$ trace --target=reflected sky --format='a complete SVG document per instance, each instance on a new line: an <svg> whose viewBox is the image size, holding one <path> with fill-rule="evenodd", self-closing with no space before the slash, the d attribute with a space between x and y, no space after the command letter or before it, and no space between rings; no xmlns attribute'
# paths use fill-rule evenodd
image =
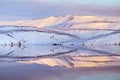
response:
<svg viewBox="0 0 120 80"><path fill-rule="evenodd" d="M34 64L23 64L15 63L17 64L13 63L0 63L3 65L0 65L0 70L1 68L0 75L0 79L5 80L22 80L20 79L25 80L51 80L49 79L56 80L119 80L120 78L120 68L118 67L109 67L93 68L81 68L69 69L61 67L52 67L40 65Z"/></svg>

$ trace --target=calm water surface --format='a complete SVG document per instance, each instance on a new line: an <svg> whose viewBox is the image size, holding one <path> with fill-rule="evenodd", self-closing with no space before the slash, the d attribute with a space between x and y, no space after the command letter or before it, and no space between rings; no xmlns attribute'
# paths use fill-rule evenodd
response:
<svg viewBox="0 0 120 80"><path fill-rule="evenodd" d="M8 46L0 46L0 64L1 62L0 69L0 80L10 80L8 79L17 80L21 80L19 79L26 80L119 80L120 78L120 46L108 45L63 45L27 45L25 46L20 47L16 46L12 47Z"/></svg>

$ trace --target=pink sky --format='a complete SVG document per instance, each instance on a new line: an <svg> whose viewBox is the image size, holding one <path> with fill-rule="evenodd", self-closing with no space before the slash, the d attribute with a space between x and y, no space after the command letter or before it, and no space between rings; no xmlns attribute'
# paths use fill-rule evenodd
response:
<svg viewBox="0 0 120 80"><path fill-rule="evenodd" d="M0 11L0 20L4 21L7 20L14 20L29 19L45 17L54 16L65 15L69 14L76 15L95 15L112 16L120 16L120 1L118 0L98 0L100 1L96 0L91 0L93 1L87 0L47 0L43 1L39 0L0 0L0 6L1 4Z"/></svg>

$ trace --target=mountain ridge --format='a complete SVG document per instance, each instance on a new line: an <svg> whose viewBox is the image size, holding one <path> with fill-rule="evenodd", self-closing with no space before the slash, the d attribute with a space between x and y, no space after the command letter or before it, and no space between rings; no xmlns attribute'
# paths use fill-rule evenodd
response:
<svg viewBox="0 0 120 80"><path fill-rule="evenodd" d="M33 26L39 28L78 28L76 29L81 28L91 28L95 29L93 28L100 29L120 29L120 17L116 17L100 16L83 16L71 15L67 15L65 16L53 16L46 18L34 19L30 20L26 20L14 21L6 23L5 22L2 24L1 22L1 25L6 25L19 26Z"/></svg>

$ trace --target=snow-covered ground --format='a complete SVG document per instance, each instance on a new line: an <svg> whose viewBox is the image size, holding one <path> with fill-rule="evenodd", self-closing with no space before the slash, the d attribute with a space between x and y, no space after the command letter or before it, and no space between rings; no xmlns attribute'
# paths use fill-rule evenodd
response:
<svg viewBox="0 0 120 80"><path fill-rule="evenodd" d="M6 45L4 44L8 45L6 44L13 44L11 43L16 44L50 44L64 42L70 40L74 38L74 36L68 34L64 34L59 32L52 31L42 30L32 29L34 28L27 28L27 30L25 26L25 28L21 27L13 27L15 28L11 27L11 29L9 25L6 29L6 26L5 29L1 29L0 32L0 41L1 39L0 44Z"/></svg>
<svg viewBox="0 0 120 80"><path fill-rule="evenodd" d="M107 30L97 29L99 30L94 29L90 30L92 29L72 30L67 29L69 30L64 29L60 30L62 29L49 29L43 28L41 29L28 27L20 26L1 26L0 29L0 44L4 45L11 44L9 45L14 44L61 44L65 43L74 44L79 44L77 43L82 44L82 43L89 44L119 44L120 42L120 30Z"/></svg>

